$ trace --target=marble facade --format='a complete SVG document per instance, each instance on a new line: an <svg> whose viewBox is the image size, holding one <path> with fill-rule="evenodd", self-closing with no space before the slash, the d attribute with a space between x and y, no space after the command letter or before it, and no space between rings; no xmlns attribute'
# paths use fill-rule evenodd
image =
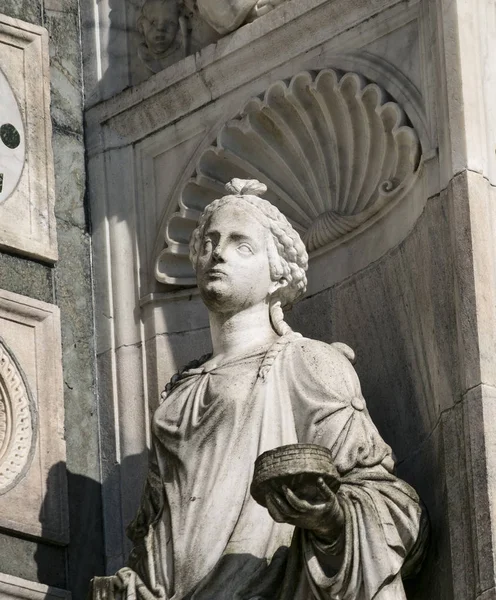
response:
<svg viewBox="0 0 496 600"><path fill-rule="evenodd" d="M310 260L308 294L286 317L296 331L329 343L341 340L356 350L358 372L373 420L397 457L398 475L418 490L429 512L433 539L421 573L405 585L409 600L488 600L496 596L494 419L496 322L495 187L496 118L491 103L495 95L496 14L491 0L312 0L205 2L86 0L5 0L0 21L0 108L0 293L60 310L62 350L56 393L48 399L66 412L46 425L55 431L53 464L67 464L54 489L62 491L55 504L39 490L21 525L0 537L0 594L15 596L12 586L35 585L25 598L44 592L38 584L71 591L75 599L83 598L91 575L113 573L123 565L131 547L124 530L135 514L146 470L150 419L166 381L184 364L210 350L208 319L186 262L185 247L201 210L231 176L255 177L268 185L268 196L307 238ZM39 399L30 345L7 326L0 330L9 357L14 353L33 396ZM17 483L3 496L0 480L0 527L12 508L2 510L2 499L22 492ZM47 536L34 507L45 511L56 532ZM28 487L34 461L19 469ZM47 462L36 463L38 479L46 477ZM64 476L67 480L67 512L64 517ZM60 425L65 420L65 461Z"/></svg>
<svg viewBox="0 0 496 600"><path fill-rule="evenodd" d="M83 129L83 92L78 4L70 0L6 0L0 4L0 514L0 597L7 599L85 598L88 578L103 570L103 557L96 397L94 392L93 323L89 223L84 204L85 176Z"/></svg>

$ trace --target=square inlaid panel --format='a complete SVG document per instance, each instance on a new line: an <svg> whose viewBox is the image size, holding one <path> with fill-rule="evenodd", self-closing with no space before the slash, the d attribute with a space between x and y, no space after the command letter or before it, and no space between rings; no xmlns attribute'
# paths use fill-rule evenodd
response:
<svg viewBox="0 0 496 600"><path fill-rule="evenodd" d="M54 210L54 183L50 117L48 35L45 29L0 14L0 247L11 249L23 254L50 261L57 260L57 243Z"/></svg>
<svg viewBox="0 0 496 600"><path fill-rule="evenodd" d="M9 530L63 544L68 542L67 483L66 478L62 368L59 310L56 306L4 291L0 291L0 527Z"/></svg>

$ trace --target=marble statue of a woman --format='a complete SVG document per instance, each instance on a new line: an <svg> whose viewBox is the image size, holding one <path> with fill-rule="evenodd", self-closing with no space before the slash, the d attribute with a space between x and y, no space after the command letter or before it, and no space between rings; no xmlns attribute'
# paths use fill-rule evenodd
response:
<svg viewBox="0 0 496 600"><path fill-rule="evenodd" d="M202 215L190 242L190 257L197 274L198 287L209 312L213 352L183 369L169 383L152 422L153 440L149 471L140 509L128 532L135 544L128 565L113 578L94 578L93 598L111 597L176 600L400 600L405 598L400 571L408 557L418 553L421 512L416 491L395 476L391 450L372 423L352 364L353 352L344 344L327 344L296 335L284 321L282 308L295 302L305 292L308 257L298 233L274 206L259 197L267 189L257 181L234 180L225 187L230 194L211 203ZM312 443L329 448L342 481L336 494L320 479L320 496L314 500L303 499L289 487L267 493L267 509L256 503L250 494L255 459L264 451L294 443Z"/></svg>

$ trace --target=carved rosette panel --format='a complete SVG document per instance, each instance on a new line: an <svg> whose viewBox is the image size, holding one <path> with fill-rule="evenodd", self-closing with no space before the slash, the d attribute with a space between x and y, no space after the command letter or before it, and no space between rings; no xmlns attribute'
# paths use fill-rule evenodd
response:
<svg viewBox="0 0 496 600"><path fill-rule="evenodd" d="M165 234L166 247L156 260L156 277L160 282L177 285L194 285L195 278L188 261L188 241L200 214L208 203L225 194L224 184L234 177L258 179L267 185L268 191L264 196L283 212L302 236L310 254L319 253L350 239L370 223L375 222L395 204L406 196L418 177L421 163L421 147L419 139L402 108L390 98L386 91L355 73L341 73L328 69L316 73L304 72L295 75L289 82L279 81L271 85L263 96L251 99L239 115L225 124L218 133L216 143L203 151L196 164L196 172L180 191L178 199L179 210L167 220Z"/></svg>
<svg viewBox="0 0 496 600"><path fill-rule="evenodd" d="M27 385L20 369L13 355L0 339L0 494L4 493L13 487L23 475L29 466L35 435L35 415Z"/></svg>

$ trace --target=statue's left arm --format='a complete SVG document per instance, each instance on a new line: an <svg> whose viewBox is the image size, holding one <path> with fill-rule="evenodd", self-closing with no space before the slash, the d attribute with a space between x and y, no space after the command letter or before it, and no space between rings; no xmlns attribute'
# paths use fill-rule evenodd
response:
<svg viewBox="0 0 496 600"><path fill-rule="evenodd" d="M316 597L323 600L338 597L344 600L400 600L405 597L401 580L401 570L406 558L416 543L419 536L422 514L419 498L413 488L395 476L391 449L382 439L368 413L357 375L350 361L352 351L342 346L335 347L311 340L302 339L293 343L286 354L285 371L296 374L289 383L299 442L317 444L328 447L332 451L334 463L340 474L342 482L336 497L342 512L343 527L337 529L334 523L329 523L328 531L337 530L336 539L320 533L327 530L324 522L317 532L310 527L300 530L307 573ZM328 513L333 520L335 510Z"/></svg>

